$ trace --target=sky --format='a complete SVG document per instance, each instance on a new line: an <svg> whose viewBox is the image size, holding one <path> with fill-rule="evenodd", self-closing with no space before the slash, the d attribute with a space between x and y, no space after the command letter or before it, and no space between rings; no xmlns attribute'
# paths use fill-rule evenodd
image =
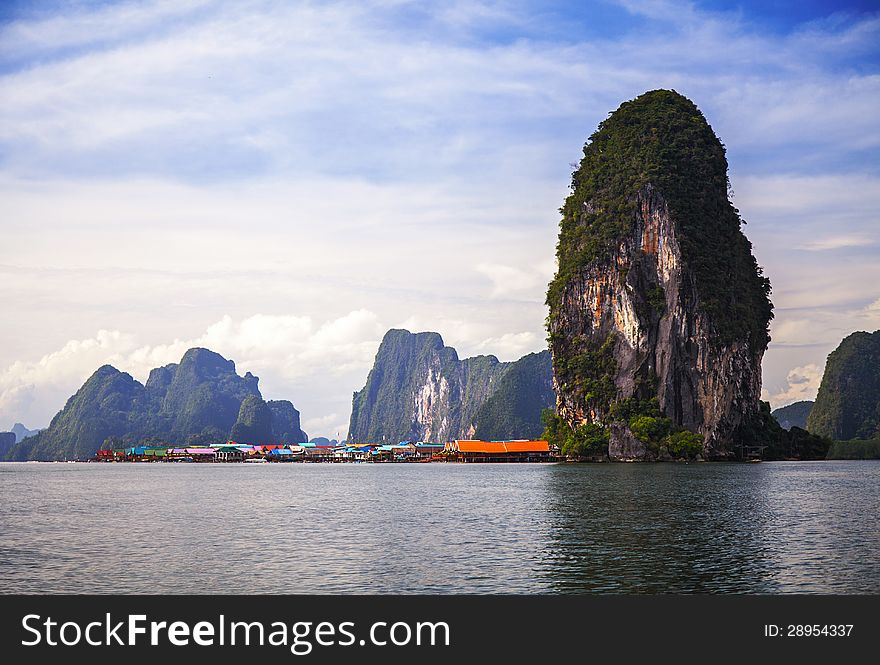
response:
<svg viewBox="0 0 880 665"><path fill-rule="evenodd" d="M370 0L327 2L172 0L80 2L6 2L0 11L0 294L5 324L0 331L0 431L17 422L43 428L96 367L107 362L143 381L152 367L178 361L187 348L206 345L257 375L264 398L292 400L309 435L346 436L352 393L363 386L383 333L391 327L436 331L464 357L487 352L509 361L545 347L545 289L554 272L559 212L585 141L611 110L647 90L671 87L695 101L727 148L733 196L758 260L772 281L775 316L763 367L764 395L774 407L815 396L827 355L851 331L880 329L880 3L636 0L521 2Z"/></svg>

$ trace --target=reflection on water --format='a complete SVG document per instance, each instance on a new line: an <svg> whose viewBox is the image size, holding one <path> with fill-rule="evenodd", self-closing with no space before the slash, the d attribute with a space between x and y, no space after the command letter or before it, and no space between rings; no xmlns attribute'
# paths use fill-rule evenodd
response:
<svg viewBox="0 0 880 665"><path fill-rule="evenodd" d="M811 463L611 465L198 465L0 464L0 592L207 593L880 593L880 509L880 462Z"/></svg>
<svg viewBox="0 0 880 665"><path fill-rule="evenodd" d="M560 466L551 477L552 492L559 497L552 535L554 543L545 571L555 591L573 592L653 593L778 591L772 558L763 535L772 516L768 501L770 481L766 469L740 465L604 465L591 468L586 476L579 466Z"/></svg>

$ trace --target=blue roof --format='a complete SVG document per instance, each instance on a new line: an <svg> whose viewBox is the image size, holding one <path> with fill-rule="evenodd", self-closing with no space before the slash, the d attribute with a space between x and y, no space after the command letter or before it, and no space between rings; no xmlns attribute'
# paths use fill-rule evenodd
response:
<svg viewBox="0 0 880 665"><path fill-rule="evenodd" d="M276 448L278 449L273 449L269 451L268 455L294 455L293 451L287 448Z"/></svg>

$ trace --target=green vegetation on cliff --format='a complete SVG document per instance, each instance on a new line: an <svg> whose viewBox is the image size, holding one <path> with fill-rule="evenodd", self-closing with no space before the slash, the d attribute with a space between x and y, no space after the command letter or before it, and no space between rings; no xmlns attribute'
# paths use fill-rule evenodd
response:
<svg viewBox="0 0 880 665"><path fill-rule="evenodd" d="M171 435L179 438L211 428L219 429L225 437L237 420L241 403L248 396L260 396L257 379L250 372L241 377L236 373L234 362L208 349L194 348L185 353L179 364L160 368L157 372L167 371L160 381L155 370L145 386L162 402L158 415L167 421Z"/></svg>
<svg viewBox="0 0 880 665"><path fill-rule="evenodd" d="M285 400L265 401L254 395L249 395L241 403L237 420L230 431L229 439L236 442L256 445L268 443L290 444L301 443L308 440L307 436L300 428L300 418L299 413L290 402Z"/></svg>
<svg viewBox="0 0 880 665"><path fill-rule="evenodd" d="M602 341L586 336L579 336L571 340L560 339L557 335L551 335L549 340L556 353L554 370L558 384L563 391L577 393L585 404L597 404L603 412L614 402L617 393L614 381L616 362L613 351L616 338L611 332Z"/></svg>
<svg viewBox="0 0 880 665"><path fill-rule="evenodd" d="M819 391L807 422L807 429L812 433L839 440L860 439L870 439L880 437L880 330L873 333L856 332L843 339L840 344L828 357Z"/></svg>
<svg viewBox="0 0 880 665"><path fill-rule="evenodd" d="M535 438L541 435L543 428L541 420L542 412L555 404L555 394L553 390L551 362L549 350L526 355L512 364L497 382L494 393L483 403L476 413L474 438L482 440L504 440L520 438Z"/></svg>
<svg viewBox="0 0 880 665"><path fill-rule="evenodd" d="M272 415L272 442L287 444L303 443L309 440L307 434L300 428L300 415L291 402L286 400L271 400L267 402Z"/></svg>
<svg viewBox="0 0 880 665"><path fill-rule="evenodd" d="M765 446L762 459L769 460L824 460L832 443L830 439L814 434L794 425L788 430L783 429L771 414L769 403L761 401L758 418L744 424L737 433L736 441L747 446Z"/></svg>
<svg viewBox="0 0 880 665"><path fill-rule="evenodd" d="M591 423L585 423L572 427L556 414L552 409L546 409L542 415L544 430L541 436L552 446L556 446L564 456L571 458L603 458L608 453L609 435L607 428L603 425Z"/></svg>
<svg viewBox="0 0 880 665"><path fill-rule="evenodd" d="M754 348L765 349L769 340L767 324L773 313L769 299L770 285L751 253L751 244L741 231L739 213L728 200L727 162L724 148L697 107L687 98L671 90L655 90L624 103L602 123L584 147L584 157L572 177L572 192L563 205L557 249L558 271L546 295L551 318L557 314L564 286L584 267L603 256L631 231L636 218L636 193L650 183L666 199L677 228L683 259L694 277L702 310L710 317L721 342L748 337Z"/></svg>
<svg viewBox="0 0 880 665"><path fill-rule="evenodd" d="M129 374L121 372L110 365L105 365L98 369L68 401L63 409L52 420L47 429L18 443L8 455L8 459L17 460L37 459L45 460L86 458L92 456L105 440L110 437L134 442L148 426L151 401L143 385L133 379Z"/></svg>
<svg viewBox="0 0 880 665"><path fill-rule="evenodd" d="M853 460L880 459L880 439L864 440L833 441L827 455L827 459L832 460Z"/></svg>
<svg viewBox="0 0 880 665"><path fill-rule="evenodd" d="M266 402L255 396L249 395L241 403L237 421L233 426L230 433L230 439L235 442L254 445L272 441L272 412Z"/></svg>
<svg viewBox="0 0 880 665"><path fill-rule="evenodd" d="M601 457L608 453L609 430L612 423L625 423L634 437L644 444L657 457L665 455L675 458L690 459L702 452L703 436L675 426L670 418L663 416L656 399L641 401L630 398L613 403L607 418L603 423L583 423L573 428L549 409L543 416L545 427L543 435L550 443L557 446L563 454L569 457Z"/></svg>

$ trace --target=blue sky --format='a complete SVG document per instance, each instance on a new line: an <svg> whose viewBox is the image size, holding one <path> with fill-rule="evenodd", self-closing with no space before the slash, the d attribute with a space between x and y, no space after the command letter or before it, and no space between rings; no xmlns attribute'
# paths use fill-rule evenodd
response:
<svg viewBox="0 0 880 665"><path fill-rule="evenodd" d="M651 88L673 88L695 100L727 147L734 195L759 259L773 282L777 316L763 370L766 395L775 406L814 395L827 353L851 330L880 328L880 269L877 263L880 143L880 9L877 2L680 2L673 0L602 0L595 2L322 2L156 0L149 2L5 3L0 14L0 190L4 206L0 293L17 326L0 332L0 429L17 420L41 427L97 365L109 361L143 379L149 367L176 360L189 344L209 345L259 376L266 397L293 399L310 434L345 434L351 391L361 388L379 340L389 326L438 331L464 355L489 352L509 360L543 347L544 291L553 272L557 214L585 139L618 104Z"/></svg>

